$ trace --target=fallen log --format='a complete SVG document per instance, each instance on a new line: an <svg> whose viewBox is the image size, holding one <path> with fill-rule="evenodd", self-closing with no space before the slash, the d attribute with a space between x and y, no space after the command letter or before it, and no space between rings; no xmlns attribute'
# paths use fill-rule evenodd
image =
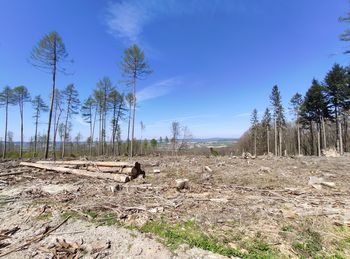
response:
<svg viewBox="0 0 350 259"><path fill-rule="evenodd" d="M138 163L124 162L120 162L100 161L83 161L79 160L63 161L48 161L44 160L46 161L37 161L37 163L43 164L62 165L68 165L87 166L93 166L112 167L137 167L137 165L141 165Z"/></svg>
<svg viewBox="0 0 350 259"><path fill-rule="evenodd" d="M25 166L37 168L64 173L72 174L100 179L106 179L113 180L117 182L125 183L129 181L130 181L130 177L128 175L116 174L110 174L95 172L91 172L84 170L79 169L75 169L60 167L50 165L37 163L21 162L20 165Z"/></svg>
<svg viewBox="0 0 350 259"><path fill-rule="evenodd" d="M123 174L131 176L132 178L136 178L138 176L139 172L135 167L108 167L92 166L88 166L87 165L86 170L91 171L97 171L103 173L110 173Z"/></svg>

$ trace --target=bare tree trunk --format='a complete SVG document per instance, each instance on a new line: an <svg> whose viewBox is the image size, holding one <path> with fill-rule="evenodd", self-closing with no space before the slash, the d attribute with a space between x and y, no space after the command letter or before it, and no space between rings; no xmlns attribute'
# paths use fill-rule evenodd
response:
<svg viewBox="0 0 350 259"><path fill-rule="evenodd" d="M348 152L348 144L347 146L348 140L348 116L346 115L344 115L344 130L343 134L344 140L344 149L343 147L344 152Z"/></svg>
<svg viewBox="0 0 350 259"><path fill-rule="evenodd" d="M67 137L67 133L68 121L69 113L70 107L69 109L70 103L70 101L68 101L66 116L65 122L64 133L63 143L62 152L62 158L64 158L65 154L65 148Z"/></svg>
<svg viewBox="0 0 350 259"><path fill-rule="evenodd" d="M321 156L321 139L320 135L322 134L320 134L321 128L320 130L320 125L321 124L317 123L317 155L320 156Z"/></svg>
<svg viewBox="0 0 350 259"><path fill-rule="evenodd" d="M23 152L23 141L24 143L23 138L23 109L24 109L23 105L23 101L21 99L19 106L20 104L20 109L21 125L21 136L20 151L20 158L22 158Z"/></svg>
<svg viewBox="0 0 350 259"><path fill-rule="evenodd" d="M282 151L282 129L280 125L279 127L279 135L278 133L279 139L279 156L282 156L283 152Z"/></svg>
<svg viewBox="0 0 350 259"><path fill-rule="evenodd" d="M135 118L136 102L136 75L134 75L133 82L133 105L132 122L132 130L131 139L130 152L129 156L130 158L133 157L133 149L134 133Z"/></svg>
<svg viewBox="0 0 350 259"><path fill-rule="evenodd" d="M101 107L100 105L99 112L99 140L98 151L98 155L101 155L102 147L102 112Z"/></svg>
<svg viewBox="0 0 350 259"><path fill-rule="evenodd" d="M127 151L129 155L130 151L129 153L130 141L130 130L131 114L131 104L130 102L129 109L128 123L128 127L127 142Z"/></svg>
<svg viewBox="0 0 350 259"><path fill-rule="evenodd" d="M90 158L92 155L92 149L94 141L95 126L96 122L97 112L98 106L96 106L94 117L93 125L92 128L91 139L90 154Z"/></svg>
<svg viewBox="0 0 350 259"><path fill-rule="evenodd" d="M37 110L36 117L35 126L35 130L34 145L34 152L33 156L35 157L37 152L37 134L38 124L39 114L39 110Z"/></svg>
<svg viewBox="0 0 350 259"><path fill-rule="evenodd" d="M269 156L270 150L270 144L269 141L270 143L269 137L270 133L268 125L267 127L267 153Z"/></svg>
<svg viewBox="0 0 350 259"><path fill-rule="evenodd" d="M113 108L113 118L112 133L112 152L115 157L116 154L115 149L115 145L116 129L116 108L114 103Z"/></svg>
<svg viewBox="0 0 350 259"><path fill-rule="evenodd" d="M255 128L254 137L254 156L258 155L257 154L257 132Z"/></svg>
<svg viewBox="0 0 350 259"><path fill-rule="evenodd" d="M299 123L296 124L297 128L297 140L298 156L302 155L301 154L301 147L300 132L300 127Z"/></svg>
<svg viewBox="0 0 350 259"><path fill-rule="evenodd" d="M278 136L277 131L277 123L275 119L274 122L274 138L275 136L274 143L275 141L274 145L275 144L274 150L275 148L275 156L278 156L278 147L277 134Z"/></svg>
<svg viewBox="0 0 350 259"><path fill-rule="evenodd" d="M49 115L48 126L46 143L45 152L44 158L47 159L48 157L49 150L50 134L52 117L53 109L55 94L55 90L56 72L57 57L56 50L57 52L56 45L56 40L54 40L54 47L53 45L54 51L53 62L52 81L52 92L50 108Z"/></svg>
<svg viewBox="0 0 350 259"><path fill-rule="evenodd" d="M340 120L339 122L338 131L339 133L339 137L338 135L339 141L339 152L342 156L343 154L343 147L342 132L342 126Z"/></svg>
<svg viewBox="0 0 350 259"><path fill-rule="evenodd" d="M9 104L7 99L6 103L5 112L6 119L5 117L5 128L4 141L3 158L3 160L6 156L7 146L7 137L8 129L7 131L8 127L8 106Z"/></svg>
<svg viewBox="0 0 350 259"><path fill-rule="evenodd" d="M313 121L311 121L310 124L310 128L311 142L310 147L311 145L311 154L314 155L315 155L314 144L314 134L313 125Z"/></svg>
<svg viewBox="0 0 350 259"><path fill-rule="evenodd" d="M321 124L322 122L322 127L323 143L323 149L326 149L327 147L326 131L326 127L324 118L322 116Z"/></svg>

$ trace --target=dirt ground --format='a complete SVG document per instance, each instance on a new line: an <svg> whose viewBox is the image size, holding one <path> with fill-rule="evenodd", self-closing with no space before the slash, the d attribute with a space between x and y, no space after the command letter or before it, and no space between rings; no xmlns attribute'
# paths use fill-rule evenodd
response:
<svg viewBox="0 0 350 259"><path fill-rule="evenodd" d="M251 258L350 258L350 156L334 158L324 157L308 157L286 158L262 157L247 159L232 157L179 156L175 157L137 157L146 173L146 178L137 178L126 184L118 184L110 180L100 180L24 167L20 167L17 161L0 162L0 175L15 172L20 174L0 176L0 257L11 258L98 258L221 258L225 256ZM309 184L310 176L318 177L331 184ZM184 189L177 189L175 180L187 178L188 182Z"/></svg>

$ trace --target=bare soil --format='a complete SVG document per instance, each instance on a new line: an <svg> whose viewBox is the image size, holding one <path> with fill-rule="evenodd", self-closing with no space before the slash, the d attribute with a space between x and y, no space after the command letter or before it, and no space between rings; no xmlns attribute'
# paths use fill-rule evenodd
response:
<svg viewBox="0 0 350 259"><path fill-rule="evenodd" d="M12 250L5 258L56 258L58 252L78 258L219 258L223 256L201 249L201 245L186 244L172 249L163 238L155 233L142 233L142 226L150 222L165 222L169 225L192 221L207 235L227 246L240 251L248 257L274 257L278 258L321 257L329 257L350 258L350 156L334 158L320 157L275 158L271 157L259 157L255 159L247 159L231 157L178 156L180 157L139 157L135 159L141 164L146 173L145 179L141 177L125 184L118 184L110 180L100 180L24 167L20 167L17 161L0 162L0 175L12 172L23 172L19 174L0 177L0 256ZM335 187L309 185L309 176L322 177L325 181L334 183ZM181 190L177 190L175 179L188 179L188 187ZM18 231L1 240L1 234L18 226ZM68 216L68 221L51 233L44 234L51 228L63 221ZM257 239L265 244L264 248L250 248L257 245ZM31 241L40 235L44 235L40 240ZM211 170L205 169L207 165Z"/></svg>

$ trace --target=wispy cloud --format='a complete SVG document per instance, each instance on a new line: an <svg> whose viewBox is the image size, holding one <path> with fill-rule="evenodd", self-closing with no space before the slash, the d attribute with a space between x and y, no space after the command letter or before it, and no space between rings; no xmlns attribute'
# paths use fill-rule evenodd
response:
<svg viewBox="0 0 350 259"><path fill-rule="evenodd" d="M144 88L137 93L137 101L140 102L160 97L168 94L173 91L174 87L180 84L181 82L180 78L179 77L176 77L167 79L154 83L154 84Z"/></svg>
<svg viewBox="0 0 350 259"><path fill-rule="evenodd" d="M140 41L140 37L143 31L144 27L151 23L159 17L165 15L187 15L195 13L203 13L207 15L212 15L219 12L243 12L247 11L245 0L217 0L207 1L189 0L185 1L171 0L122 0L120 1L110 1L107 6L105 20L107 27L109 33L117 37L134 43Z"/></svg>
<svg viewBox="0 0 350 259"><path fill-rule="evenodd" d="M200 119L211 118L217 117L219 115L215 114L198 114L196 115L192 115L177 117L161 120L155 122L149 125L148 128L156 128L169 127L170 123L174 122L175 121L182 123L188 122Z"/></svg>

